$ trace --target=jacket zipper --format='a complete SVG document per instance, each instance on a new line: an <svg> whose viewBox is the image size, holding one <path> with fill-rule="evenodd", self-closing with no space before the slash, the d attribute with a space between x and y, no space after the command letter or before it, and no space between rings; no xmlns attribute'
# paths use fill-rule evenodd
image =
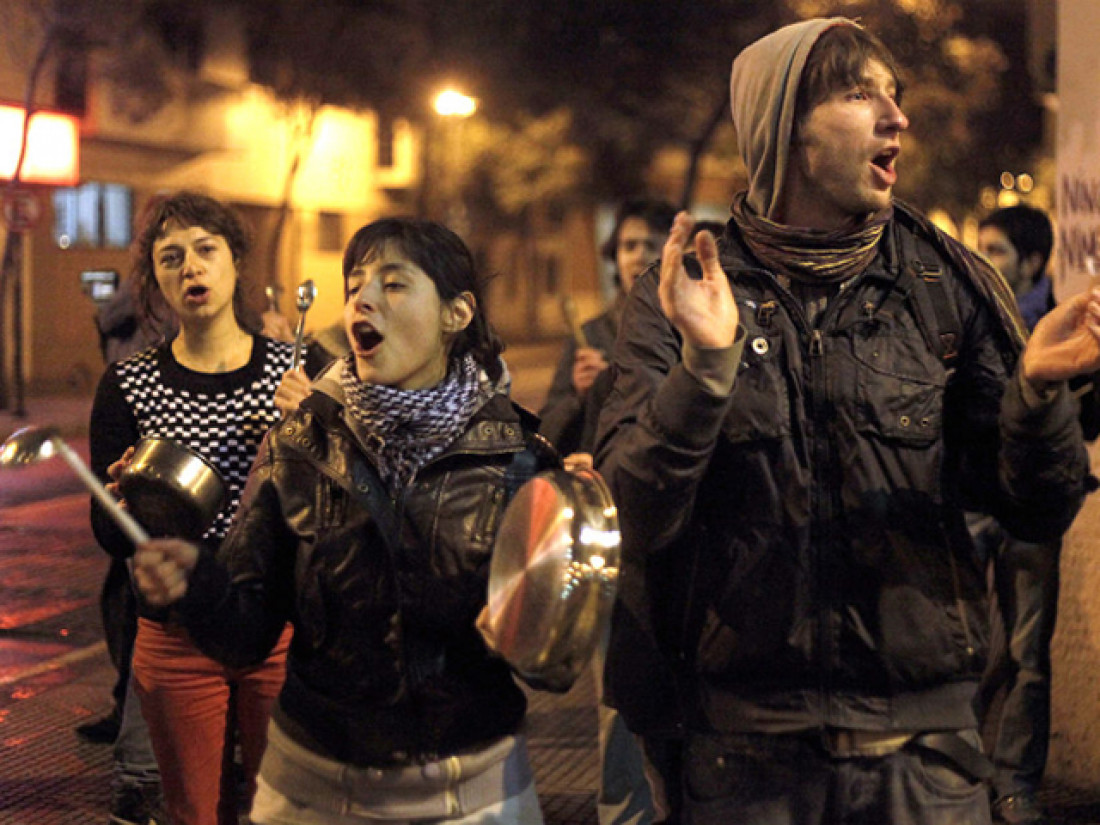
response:
<svg viewBox="0 0 1100 825"><path fill-rule="evenodd" d="M837 464L832 452L829 430L831 417L828 407L828 380L823 330L836 321L854 291L851 283L842 287L828 301L810 330L807 348L810 370L809 398L813 430L811 516L811 542L816 579L818 583L818 644L820 668L819 694L823 724L827 725L830 718L831 673L834 655L832 598L834 594L832 571L826 563L826 552L833 539L837 511L836 501L840 487L824 475Z"/></svg>
<svg viewBox="0 0 1100 825"><path fill-rule="evenodd" d="M825 385L824 340L820 329L816 327L811 330L807 349L810 369L809 383L811 418L813 430L811 459L813 463L811 470L811 513L810 536L813 564L817 586L818 621L817 644L820 659L819 698L824 718L828 717L829 676L831 659L831 610L827 595L830 589L825 581L826 568L821 545L826 531L822 527L829 522L828 517L832 510L829 485L820 476L821 469L830 466L827 430L828 425L825 404Z"/></svg>

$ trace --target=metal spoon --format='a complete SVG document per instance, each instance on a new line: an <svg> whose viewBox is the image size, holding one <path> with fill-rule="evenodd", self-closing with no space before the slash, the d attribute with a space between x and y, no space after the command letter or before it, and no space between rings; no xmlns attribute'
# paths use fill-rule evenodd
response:
<svg viewBox="0 0 1100 825"><path fill-rule="evenodd" d="M297 369L301 362L303 343L304 329L306 314L312 305L317 293L317 289L312 279L307 279L300 284L297 289L296 304L299 313L299 317L296 329L291 369Z"/></svg>
<svg viewBox="0 0 1100 825"><path fill-rule="evenodd" d="M18 429L0 447L0 468L22 468L59 455L65 460L97 500L134 544L139 545L149 540L149 535L104 487L74 450L60 438L56 429L51 427L32 427Z"/></svg>

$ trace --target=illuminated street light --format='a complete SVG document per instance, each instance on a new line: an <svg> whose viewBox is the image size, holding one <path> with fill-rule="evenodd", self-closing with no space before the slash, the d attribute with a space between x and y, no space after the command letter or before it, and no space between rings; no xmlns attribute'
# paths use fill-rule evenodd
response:
<svg viewBox="0 0 1100 825"><path fill-rule="evenodd" d="M438 92L433 102L434 111L442 119L434 127L430 118L425 135L424 170L421 187L421 210L423 214L441 215L444 222L460 235L464 235L469 228L461 192L464 176L464 160L470 156L464 149L463 134L466 128L466 121L477 111L478 101L452 88Z"/></svg>
<svg viewBox="0 0 1100 825"><path fill-rule="evenodd" d="M79 120L72 115L38 110L31 114L25 155L20 175L21 182L68 186L75 185L79 180ZM25 113L21 107L0 104L0 180L10 180L14 175L23 143Z"/></svg>
<svg viewBox="0 0 1100 825"><path fill-rule="evenodd" d="M463 118L468 117L475 113L477 108L477 102L475 98L469 97L454 89L448 89L439 93L435 99L434 106L436 113L442 116Z"/></svg>

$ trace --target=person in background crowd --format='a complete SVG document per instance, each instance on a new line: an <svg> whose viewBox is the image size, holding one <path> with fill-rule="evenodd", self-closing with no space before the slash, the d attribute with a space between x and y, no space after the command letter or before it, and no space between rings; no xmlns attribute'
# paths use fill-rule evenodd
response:
<svg viewBox="0 0 1100 825"><path fill-rule="evenodd" d="M76 734L91 744L112 744L117 737L121 722L137 623L137 609L127 566L123 560L111 559L100 595L100 610L108 652L118 675L112 690L113 706L107 714L76 727ZM134 281L125 279L110 299L98 305L95 318L102 353L107 366L175 334L176 325L169 314L159 325L139 316Z"/></svg>
<svg viewBox="0 0 1100 825"><path fill-rule="evenodd" d="M1040 318L1055 306L1051 281L1047 269L1053 247L1053 228L1047 215L1042 210L1023 204L995 210L980 221L978 248L1000 272L1016 296L1021 315L1028 329L1032 331Z"/></svg>
<svg viewBox="0 0 1100 825"><path fill-rule="evenodd" d="M694 256L683 256L694 221L678 215L658 268L640 277L627 303L612 360L615 384L600 419L595 465L612 487L622 528L623 556L605 678L609 699L636 733L683 731L683 815L694 825L821 825L840 822L922 825L990 822L986 786L993 767L983 755L973 705L987 646L986 584L965 524L964 509L975 504L1024 539L1047 542L1065 531L1085 497L1088 462L1066 378L1100 367L1100 290L1076 296L1045 316L1026 345L1012 294L990 265L892 196L906 118L897 66L883 43L850 19L806 20L771 33L745 48L733 63L730 102L750 188L736 196L722 241L700 232Z"/></svg>
<svg viewBox="0 0 1100 825"><path fill-rule="evenodd" d="M566 460L572 467L590 467L592 463L591 452L594 448L600 413L612 389L613 377L611 370L606 369L597 376L585 397L583 426L580 441L582 452L567 456ZM702 231L708 231L714 236L720 235L725 225L717 221L703 220L696 223L693 230L693 235L687 251L694 252L694 239ZM678 770L672 772L678 775Z"/></svg>
<svg viewBox="0 0 1100 825"><path fill-rule="evenodd" d="M575 469L590 467L594 426L585 426L596 417L587 412L598 407L610 387L607 357L615 341L625 301L637 277L656 259L675 215L675 208L664 201L638 198L624 201L617 211L613 230L601 250L603 256L614 263L617 291L611 306L602 314L580 326L586 346L580 346L573 336L566 341L540 414L540 431L565 457L566 466ZM614 710L602 703L603 644L592 661L597 681L597 694L601 696L599 711L600 786L596 802L600 825L652 822L656 812L652 786L647 781L645 756Z"/></svg>
<svg viewBox="0 0 1100 825"><path fill-rule="evenodd" d="M262 312L260 333L266 337L277 341L292 342L296 337L288 319L276 308L271 307Z"/></svg>
<svg viewBox="0 0 1100 825"><path fill-rule="evenodd" d="M580 346L572 336L565 343L544 404L539 413L541 433L564 455L581 452L591 452L591 445L582 443L585 398L596 379L609 366L606 357L614 343L624 304L636 278L658 255L675 215L674 207L663 201L648 199L630 199L619 207L612 232L601 249L602 255L614 264L617 293L610 307L600 315L580 326L587 346Z"/></svg>
<svg viewBox="0 0 1100 825"><path fill-rule="evenodd" d="M1013 538L990 515L972 514L969 523L981 556L988 559L992 569L991 628L990 654L976 704L980 718L985 718L1002 688L1005 694L998 714L991 722L993 741L991 756L997 772L992 781L993 817L1011 825L1040 825L1048 821L1037 798L1047 759L1051 716L1051 644L1057 616L1061 538L1039 544ZM978 248L998 270L1015 293L1024 321L1030 330L1055 306L1047 267L1053 245L1052 223L1043 211L1023 204L993 211L980 222ZM1095 391L1082 396L1082 426L1086 439L1094 439L1100 431L1095 413Z"/></svg>
<svg viewBox="0 0 1100 825"><path fill-rule="evenodd" d="M542 820L521 726L527 703L506 662L490 651L475 624L487 601L488 569L496 528L512 492L536 470L559 464L553 449L533 432L537 420L509 402L500 341L487 323L475 261L459 237L436 222L387 218L362 227L347 244L343 264L345 291L344 323L352 350L314 382L312 394L269 435L254 465L234 528L216 553L180 540L153 540L138 551L134 574L144 596L156 605L172 604L202 648L234 667L251 667L269 655L287 621L294 625L285 686L275 708L250 820L253 824L350 825L377 821L540 824Z"/></svg>
<svg viewBox="0 0 1100 825"><path fill-rule="evenodd" d="M249 248L248 234L236 214L222 203L197 193L181 192L151 204L135 246L134 278L140 286L141 309L156 321L158 305L165 305L179 322L179 333L170 340L112 364L99 382L90 416L91 469L114 490L140 436L157 435L171 438L199 452L220 471L228 486L227 501L202 540L215 547L226 533L259 443L278 415L274 402L277 383L290 366L292 346L251 332L256 326L243 301L242 270ZM200 653L184 629L163 609L140 603L128 696L139 698L125 702L121 731L116 742L111 823L142 825L161 818L157 773L168 818L172 825L228 825L238 820L232 773L234 732L239 736L246 795L250 798L265 739L270 707L283 681L289 628L281 629L269 657L246 668L226 668ZM92 525L97 541L116 559L128 558L134 547L98 504L93 502ZM236 730L228 725L231 693Z"/></svg>

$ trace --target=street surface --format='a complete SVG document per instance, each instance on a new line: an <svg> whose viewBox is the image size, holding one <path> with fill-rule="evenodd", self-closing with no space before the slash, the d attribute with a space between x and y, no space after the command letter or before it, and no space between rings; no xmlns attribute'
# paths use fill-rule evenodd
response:
<svg viewBox="0 0 1100 825"><path fill-rule="evenodd" d="M107 558L94 542L88 522L88 496L72 472L59 458L20 471L0 471L0 825L81 825L106 822L109 798L110 747L85 744L74 735L73 727L108 711L114 675L101 636L97 600ZM1095 595L1090 548L1100 542L1100 500L1089 503L1073 528L1063 556L1063 608L1056 640L1056 716L1049 777L1079 774L1091 764L1092 751L1076 743L1082 732L1074 718L1094 719L1097 702L1094 648L1100 624L1091 620ZM548 825L593 825L597 776L595 699L591 678L587 675L565 696L531 692L527 731L540 794ZM86 458L89 399L30 399L25 420L0 411L0 441L20 425L50 423L59 427L70 444ZM1056 824L1100 825L1100 779L1086 769L1089 788L1052 779L1042 794ZM534 410L541 404L558 351L555 346L514 348L507 353L517 399Z"/></svg>

